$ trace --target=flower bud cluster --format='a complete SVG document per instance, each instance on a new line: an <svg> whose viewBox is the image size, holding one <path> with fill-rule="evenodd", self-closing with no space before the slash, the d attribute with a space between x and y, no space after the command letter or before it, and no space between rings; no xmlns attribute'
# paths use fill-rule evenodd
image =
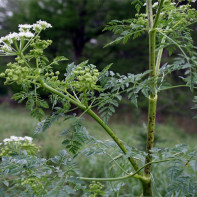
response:
<svg viewBox="0 0 197 197"><path fill-rule="evenodd" d="M47 72L45 75L47 82L54 84L52 85L56 84L54 85L58 86L62 83L61 82L59 79L58 81L58 77L60 73L61 72L57 71L55 73L51 71L52 72Z"/></svg>
<svg viewBox="0 0 197 197"><path fill-rule="evenodd" d="M42 55L43 55L43 50L46 49L50 44L51 46L52 41L50 40L40 40L40 39L38 36L34 43L30 44L30 46L34 49L30 50L30 54L34 56L34 57L38 57Z"/></svg>
<svg viewBox="0 0 197 197"><path fill-rule="evenodd" d="M48 191L44 188L44 184L41 182L40 178L36 177L30 177L26 178L23 178L22 177L21 182L19 186L24 186L28 185L32 190L36 196L40 196L40 194L44 194Z"/></svg>
<svg viewBox="0 0 197 197"><path fill-rule="evenodd" d="M93 195L92 193L90 197L94 197L96 193L97 194L99 194L97 195L105 193L102 191L102 190L104 186L99 182L97 182L93 181L92 184L89 185L90 191L94 193Z"/></svg>
<svg viewBox="0 0 197 197"><path fill-rule="evenodd" d="M16 155L14 154L20 153L24 153L24 150L27 154L31 155L35 155L39 150L39 148L35 146L37 145L32 144L33 139L31 137L27 136L23 137L12 136L9 138L7 138L3 140L3 143L0 143L0 157L3 156Z"/></svg>
<svg viewBox="0 0 197 197"><path fill-rule="evenodd" d="M5 84L9 84L13 82L17 82L19 84L23 83L31 73L30 68L26 66L23 67L21 66L17 63L8 63L8 65L7 65L9 68L5 70L5 73L1 73L0 76L0 77L5 78L6 78ZM19 60L20 63L23 63L23 60Z"/></svg>
<svg viewBox="0 0 197 197"><path fill-rule="evenodd" d="M80 65L76 67L76 68L73 72L73 73L76 77L76 81L73 82L72 86L73 86L79 91L89 90L94 89L96 88L96 84L98 80L99 72L94 65L90 64L90 65L84 67L80 66Z"/></svg>

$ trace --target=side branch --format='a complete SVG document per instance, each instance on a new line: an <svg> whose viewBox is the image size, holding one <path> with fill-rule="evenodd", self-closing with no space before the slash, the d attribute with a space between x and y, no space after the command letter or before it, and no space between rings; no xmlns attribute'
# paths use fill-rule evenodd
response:
<svg viewBox="0 0 197 197"><path fill-rule="evenodd" d="M168 159L156 161L153 161L146 164L139 169L134 173L131 172L131 173L125 176L114 178L93 178L83 177L79 177L77 178L82 180L89 181L117 181L127 179L132 177L135 178L142 180L145 183L149 183L150 181L150 177L142 176L137 174L142 170L142 169L151 164L166 162L173 160L177 160L177 158L171 158L173 159Z"/></svg>
<svg viewBox="0 0 197 197"><path fill-rule="evenodd" d="M73 104L81 109L87 113L96 121L100 124L103 128L111 137L119 147L125 155L128 151L122 142L114 133L100 118L99 116L90 109L86 107L86 106L75 100L74 100L48 85L41 80L40 81L40 82L43 88L47 89L48 91L53 93L63 98L67 99ZM132 165L135 170L138 171L139 168L135 160L130 156L128 159L129 161ZM139 171L138 173L141 175L142 173Z"/></svg>
<svg viewBox="0 0 197 197"><path fill-rule="evenodd" d="M156 16L154 21L153 28L156 28L158 20L159 20L159 18L163 4L164 0L161 0L159 4L159 7L157 11Z"/></svg>

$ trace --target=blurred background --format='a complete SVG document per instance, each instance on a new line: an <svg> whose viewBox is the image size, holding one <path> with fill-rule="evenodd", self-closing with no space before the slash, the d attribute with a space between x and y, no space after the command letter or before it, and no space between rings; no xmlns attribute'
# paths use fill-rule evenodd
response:
<svg viewBox="0 0 197 197"><path fill-rule="evenodd" d="M10 32L15 32L18 28L18 24L30 24L34 23L38 20L44 20L52 24L53 28L44 32L42 36L53 41L47 52L47 56L51 59L58 55L66 56L70 62L78 63L84 60L88 59L90 63L95 64L100 70L110 63L114 63L111 69L116 72L123 74L130 72L135 74L145 71L148 66L148 39L147 35L135 40L130 40L126 45L120 44L103 48L103 46L115 39L114 35L106 31L102 31L106 24L113 19L119 20L135 17L136 11L130 0L45 0L0 0L0 36L4 36ZM157 137L156 139L158 146L172 146L178 143L186 143L192 146L196 144L197 136L197 124L196 120L192 118L197 112L191 109L193 105L193 94L187 89L182 88L165 91L159 95L159 99L157 115ZM4 81L0 78L0 120L1 124L0 131L0 141L9 135L23 136L27 135L32 136L37 123L25 110L25 106L18 104L11 100L12 94L21 88L14 85L10 86L4 86ZM147 117L147 100L143 97L139 97L139 108L137 109L129 102L123 99L121 106L110 122L114 129L121 138L130 144L135 145L144 150L146 125L145 124ZM64 122L57 122L49 131L49 135L45 136L40 135L35 137L38 143L43 146L43 150L42 154L51 155L57 150L61 148L59 134L66 126ZM102 129L90 119L87 124L90 133L102 139L107 137ZM0 57L0 72L6 68L6 64L13 59L7 57ZM59 66L54 67L54 70L60 70L62 78L68 63L64 63ZM197 43L197 25L192 25L192 33L195 46ZM163 62L171 62L173 57L169 55L167 51L164 51ZM178 72L171 75L171 82L174 83L177 79ZM197 5L194 2L193 6L197 9Z"/></svg>

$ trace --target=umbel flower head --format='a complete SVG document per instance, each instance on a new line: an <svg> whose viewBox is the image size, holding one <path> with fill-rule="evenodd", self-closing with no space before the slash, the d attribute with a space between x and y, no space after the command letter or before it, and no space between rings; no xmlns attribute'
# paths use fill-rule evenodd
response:
<svg viewBox="0 0 197 197"><path fill-rule="evenodd" d="M10 136L10 138L5 138L3 141L3 143L0 143L0 157L5 156L15 155L22 154L34 155L38 153L39 149L36 145L32 143L33 139L32 137L26 136L24 137Z"/></svg>
<svg viewBox="0 0 197 197"><path fill-rule="evenodd" d="M22 48L18 46L24 46L24 47L25 49L25 45L24 45L25 41L28 41L36 36L36 34L40 33L41 31L51 27L53 26L45 21L40 20L35 23L36 24L29 25L31 24L21 24L17 27L19 27L19 33L14 32L9 34L5 36L0 38L0 53L6 55L16 55L16 52Z"/></svg>
<svg viewBox="0 0 197 197"><path fill-rule="evenodd" d="M21 143L26 142L31 144L33 140L33 138L28 136L23 137L11 136L9 137L11 138L5 138L3 141L3 142L5 145L11 142L12 143Z"/></svg>

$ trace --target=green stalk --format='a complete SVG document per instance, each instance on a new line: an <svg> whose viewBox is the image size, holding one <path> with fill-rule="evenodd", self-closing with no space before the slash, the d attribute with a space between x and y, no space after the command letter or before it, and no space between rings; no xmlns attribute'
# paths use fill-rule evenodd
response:
<svg viewBox="0 0 197 197"><path fill-rule="evenodd" d="M145 183L149 183L150 181L150 179L144 176L141 176L137 174L138 172L150 164L154 164L158 163L167 162L173 160L177 160L177 158L169 158L171 159L166 159L157 161L153 161L151 162L146 164L140 168L134 173L132 173L132 172L127 175L121 177L113 178L94 178L82 177L78 177L78 179L89 181L117 181L130 178L133 177L139 179L143 179Z"/></svg>
<svg viewBox="0 0 197 197"><path fill-rule="evenodd" d="M68 99L69 99L70 102L81 109L87 113L103 127L104 129L111 137L123 152L125 154L127 153L127 149L126 148L122 142L114 133L94 112L90 109L89 109L85 106L79 102L70 98L57 90L48 85L41 80L40 81L41 85L50 92L55 94L63 98ZM138 171L139 169L137 164L135 160L130 156L128 159L129 161L132 165L135 170ZM141 175L143 174L139 171L139 175Z"/></svg>
<svg viewBox="0 0 197 197"><path fill-rule="evenodd" d="M146 150L147 154L145 162L146 167L144 169L145 176L147 176L150 180L151 164L152 161L151 152L152 147L153 149L154 143L155 124L156 114L157 99L156 84L156 80L154 80L152 84L152 89L154 90L154 94L152 91L149 95L149 99L148 120L148 126L147 135ZM149 34L149 69L151 70L150 74L150 78L155 78L156 74L156 57L155 53L156 43L156 32L155 28L158 21L160 12L161 12L161 8L162 4L160 5L154 22L153 21L152 0L147 0L147 12L148 16ZM152 196L151 181L146 184L145 182L143 185L143 195L146 196Z"/></svg>

